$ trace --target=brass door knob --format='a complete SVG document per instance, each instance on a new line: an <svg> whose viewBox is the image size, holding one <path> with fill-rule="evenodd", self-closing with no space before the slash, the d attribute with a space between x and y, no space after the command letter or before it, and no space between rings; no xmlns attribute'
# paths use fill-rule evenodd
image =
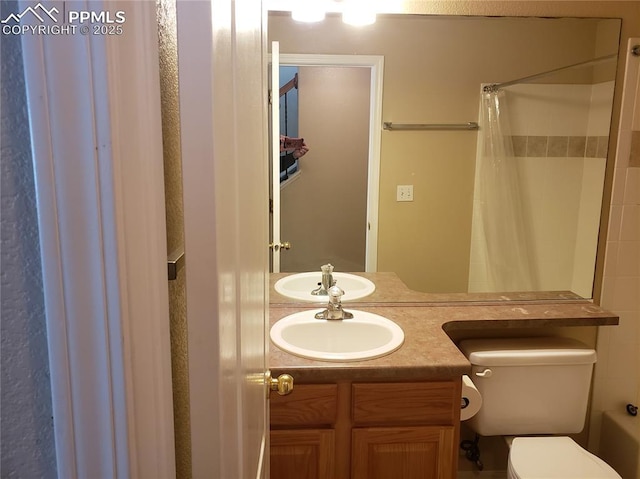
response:
<svg viewBox="0 0 640 479"><path fill-rule="evenodd" d="M275 251L277 251L281 249L289 250L291 247L291 243L289 242L284 242L282 243L271 243L269 244L269 248Z"/></svg>
<svg viewBox="0 0 640 479"><path fill-rule="evenodd" d="M267 373L267 383L270 390L275 391L280 395L286 395L290 394L293 390L294 386L294 380L292 376L288 374L283 374L276 378L272 378L269 370Z"/></svg>

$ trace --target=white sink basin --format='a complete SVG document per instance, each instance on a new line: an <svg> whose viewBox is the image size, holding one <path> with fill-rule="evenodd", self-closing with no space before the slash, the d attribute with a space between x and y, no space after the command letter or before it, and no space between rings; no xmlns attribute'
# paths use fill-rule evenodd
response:
<svg viewBox="0 0 640 479"><path fill-rule="evenodd" d="M282 318L273 325L270 332L271 339L276 346L292 354L306 358L337 362L354 361L377 358L388 354L396 350L404 343L404 331L395 323L381 316L367 312L347 309L355 316L351 319L339 320L329 320L317 319L313 316L323 309L298 312Z"/></svg>
<svg viewBox="0 0 640 479"><path fill-rule="evenodd" d="M328 296L320 296L312 295L311 292L317 288L322 278L321 272L305 272L287 276L277 281L274 286L276 291L284 296L294 299L317 302L328 302ZM334 272L332 275L337 284L345 293L341 298L343 302L362 298L367 296L375 291L375 287L374 283L363 277L348 273Z"/></svg>

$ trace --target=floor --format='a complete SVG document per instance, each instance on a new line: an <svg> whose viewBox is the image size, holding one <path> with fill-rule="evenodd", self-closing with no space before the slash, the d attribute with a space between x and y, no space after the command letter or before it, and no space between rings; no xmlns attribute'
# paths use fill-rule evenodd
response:
<svg viewBox="0 0 640 479"><path fill-rule="evenodd" d="M460 471L457 476L457 479L506 479L507 477L506 471L481 471L483 472L475 471Z"/></svg>

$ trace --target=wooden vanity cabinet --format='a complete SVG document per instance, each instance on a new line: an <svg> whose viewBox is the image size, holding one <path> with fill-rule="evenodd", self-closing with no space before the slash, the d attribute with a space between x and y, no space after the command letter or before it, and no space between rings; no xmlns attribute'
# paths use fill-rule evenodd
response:
<svg viewBox="0 0 640 479"><path fill-rule="evenodd" d="M437 382L379 383L353 384L352 474L350 479L390 479L396 477L407 479L455 479L457 468L457 444L459 436L460 386L459 381L439 381Z"/></svg>
<svg viewBox="0 0 640 479"><path fill-rule="evenodd" d="M297 385L289 396L271 395L271 479L331 478L336 479L455 479L457 469L461 380L446 381L363 383L344 382L337 384Z"/></svg>
<svg viewBox="0 0 640 479"><path fill-rule="evenodd" d="M337 384L296 385L290 395L280 396L276 393L270 394L270 478L275 479L336 479L335 462L335 432L333 427L336 421L337 401Z"/></svg>

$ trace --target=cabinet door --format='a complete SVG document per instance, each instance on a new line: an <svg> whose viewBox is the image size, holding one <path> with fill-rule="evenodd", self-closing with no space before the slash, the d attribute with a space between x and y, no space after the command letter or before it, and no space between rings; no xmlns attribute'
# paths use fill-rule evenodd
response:
<svg viewBox="0 0 640 479"><path fill-rule="evenodd" d="M352 469L352 479L453 479L454 470L453 465L455 448L454 447L455 428L451 426L425 426L423 427L398 427L358 428L353 430Z"/></svg>
<svg viewBox="0 0 640 479"><path fill-rule="evenodd" d="M334 431L327 429L307 429L305 430L272 430L270 437L271 446L270 451L270 479L334 479L335 459Z"/></svg>

